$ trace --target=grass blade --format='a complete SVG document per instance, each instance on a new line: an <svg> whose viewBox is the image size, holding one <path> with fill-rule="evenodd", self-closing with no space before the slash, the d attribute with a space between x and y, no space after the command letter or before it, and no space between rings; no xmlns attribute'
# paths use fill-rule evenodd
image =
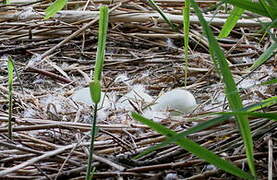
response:
<svg viewBox="0 0 277 180"><path fill-rule="evenodd" d="M45 15L44 19L49 19L49 18L54 16L58 11L62 10L65 5L66 4L68 0L56 0L55 2L48 7L45 11Z"/></svg>
<svg viewBox="0 0 277 180"><path fill-rule="evenodd" d="M259 0L259 1L263 8L267 11L271 18L271 19L275 19L277 17L275 16L274 18L274 12L272 12L272 10L269 5L265 0ZM275 10L276 12L276 9Z"/></svg>
<svg viewBox="0 0 277 180"><path fill-rule="evenodd" d="M13 61L11 57L8 57L8 98L9 102L8 115L8 136L11 140L12 138L12 115L13 103L12 98L13 100L13 86L14 70L14 65Z"/></svg>
<svg viewBox="0 0 277 180"><path fill-rule="evenodd" d="M154 1L155 0L149 0L149 2L152 6L162 17L165 21L165 22L169 24L174 31L178 31L178 29L171 21L162 10Z"/></svg>
<svg viewBox="0 0 277 180"><path fill-rule="evenodd" d="M277 42L275 41L267 50L266 48L266 52L265 50L261 56L259 56L259 57L255 62L249 69L251 71L259 67L267 61L272 55L276 53L275 51L277 48Z"/></svg>
<svg viewBox="0 0 277 180"><path fill-rule="evenodd" d="M189 34L190 18L190 2L189 0L185 0L185 7L183 9L183 23L184 39L184 59L185 63L184 67L185 75L185 81L184 83L186 87L187 81L188 68L189 50Z"/></svg>
<svg viewBox="0 0 277 180"><path fill-rule="evenodd" d="M222 77L225 88L225 94L228 100L229 105L232 111L238 111L243 108L241 100L234 80L223 52L220 48L218 43L215 38L210 28L204 18L198 6L194 0L191 0L191 6L194 8L195 12L199 19L202 26L203 30L207 37L209 44L209 50L215 65L221 77ZM252 174L254 176L256 175L253 152L254 152L252 136L250 130L249 123L246 115L236 115L236 120L239 126L239 129L244 143L249 167Z"/></svg>
<svg viewBox="0 0 277 180"><path fill-rule="evenodd" d="M210 163L213 164L219 168L236 176L247 179L253 179L253 176L243 171L229 162L225 160L224 160L212 152L202 147L196 143L187 138L183 137L185 138L179 139L176 141L176 145L177 144L188 151L192 153L200 158L205 160ZM140 115L136 113L132 113L131 116L135 119L147 125L153 129L154 130L168 137L172 137L178 135L177 133L153 121L145 118Z"/></svg>
<svg viewBox="0 0 277 180"><path fill-rule="evenodd" d="M239 115L247 115L253 117L262 118L266 118L270 120L275 120L276 122L277 118L277 113L267 113L255 112L239 111L237 112L222 112L216 113L214 114L230 115L234 115L232 116Z"/></svg>
<svg viewBox="0 0 277 180"><path fill-rule="evenodd" d="M261 83L260 85L267 85L276 84L277 82L277 78L271 80L269 80Z"/></svg>
<svg viewBox="0 0 277 180"><path fill-rule="evenodd" d="M94 79L100 81L103 68L105 51L106 45L107 34L108 24L108 9L106 6L102 6L100 9L99 29L98 38L98 45L96 57L96 61L94 75Z"/></svg>
<svg viewBox="0 0 277 180"><path fill-rule="evenodd" d="M265 108L272 106L276 104L277 104L277 96L273 97L272 97L264 100L260 103L255 104L250 106L247 108L248 112L255 111Z"/></svg>
<svg viewBox="0 0 277 180"><path fill-rule="evenodd" d="M182 138L189 135L190 134L198 132L207 128L211 127L228 120L231 116L229 116L225 115L225 116L216 117L216 118L203 122L193 127L192 127L185 131L181 133L177 133L179 134L170 138L168 138L164 141L154 146L148 148L144 151L135 157L135 159L139 158L148 154L152 152L169 144L174 143L181 138Z"/></svg>
<svg viewBox="0 0 277 180"><path fill-rule="evenodd" d="M271 16L264 8L259 2L253 2L250 0L226 0L228 1L224 1L238 7L252 12L260 15L269 17L270 18ZM277 12L276 10L274 11L275 8L273 7L269 7L271 12L272 12L274 17L276 17L277 16Z"/></svg>
<svg viewBox="0 0 277 180"><path fill-rule="evenodd" d="M231 12L224 25L218 36L219 39L227 37L232 30L235 26L237 22L243 13L244 11L245 10L238 7L235 7Z"/></svg>
<svg viewBox="0 0 277 180"><path fill-rule="evenodd" d="M139 158L152 152L158 149L167 145L175 142L179 139L189 135L190 134L195 133L200 131L211 127L224 122L230 119L233 115L222 115L224 116L217 117L207 121L201 123L193 127L192 127L185 131L180 133L174 137L168 138L164 141L154 146L148 148L144 151L135 157L135 159ZM246 112L256 111L273 105L277 104L277 97L273 97L264 100L259 103L252 105L242 109L242 111L248 111Z"/></svg>

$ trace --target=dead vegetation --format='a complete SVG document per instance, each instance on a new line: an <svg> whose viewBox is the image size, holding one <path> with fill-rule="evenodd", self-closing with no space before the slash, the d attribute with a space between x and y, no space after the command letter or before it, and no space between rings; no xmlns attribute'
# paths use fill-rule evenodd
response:
<svg viewBox="0 0 277 180"><path fill-rule="evenodd" d="M159 15L144 1L102 0L69 2L66 9L49 20L43 20L43 10L49 5L47 1L16 1L17 5L0 5L0 81L0 102L1 106L0 119L0 179L83 179L88 153L91 107L72 101L71 96L74 90L87 86L90 79L90 73L95 61L97 45L97 9L102 4L106 4L112 9L108 34L106 55L103 78L104 90L120 96L129 90L126 82L115 80L120 76L124 75L130 85L142 84L152 96L156 96L163 90L184 86L183 33L172 31ZM142 158L135 160L131 158L148 147L165 139L145 126L135 121L122 109L115 107L98 122L99 131L95 144L94 166L96 170L94 178L106 179L236 179L231 176L195 157L176 145L170 145ZM201 33L201 28L196 17L193 14L190 35L190 57L189 61L187 87L195 95L199 105L193 113L176 118L170 117L161 120L162 124L179 132L183 131L197 123L212 118L206 113L224 111L226 107L224 99L223 87L208 53L208 43ZM249 73L247 69L269 44L269 36L256 32L261 28L259 21L267 21L253 15L251 19L241 19L229 38L219 41L224 50L234 76L237 81ZM234 123L231 119L229 122L188 136L196 142L247 170L241 138ZM250 123L253 133L256 163L259 179L266 179L268 172L268 157L272 154L276 157L276 147L272 147L272 142L276 141L276 122L263 119L251 119ZM260 81L276 78L276 56L239 84L244 105L251 105L263 99L276 95L276 86L257 86ZM14 137L11 141L7 137L7 75L6 62L7 56L11 56L15 61L17 73L14 85ZM198 0L200 6L208 12L204 15L208 20L213 18L211 25L216 35L229 15L220 10L214 15L215 11L208 11L218 1L214 0L204 1ZM158 4L181 29L182 19L181 13L183 1L156 0ZM273 169L276 173L276 161L273 161ZM276 106L265 111L276 111Z"/></svg>

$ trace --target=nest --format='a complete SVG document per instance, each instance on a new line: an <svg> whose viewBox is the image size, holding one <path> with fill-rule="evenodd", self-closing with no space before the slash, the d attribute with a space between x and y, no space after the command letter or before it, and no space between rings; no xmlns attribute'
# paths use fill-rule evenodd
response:
<svg viewBox="0 0 277 180"><path fill-rule="evenodd" d="M129 87L123 82L115 81L122 75L127 78L130 85L141 84L151 96L157 96L162 91L184 86L195 95L198 105L194 112L176 118L168 117L159 122L177 132L182 132L196 124L214 118L207 113L225 111L226 105L223 86L209 54L207 40L203 37L198 20L194 15L191 16L190 51L187 79L185 78L182 33L174 32L150 6L143 1L86 1L70 1L65 9L49 20L43 20L44 9L49 6L48 1L39 1L33 0L26 2L17 1L13 4L0 6L0 53L1 57L0 66L0 103L1 107L0 118L0 179L84 179L86 168L90 136L92 107L74 101L71 97L74 91L87 86L94 66L97 46L97 18L100 5L106 4L112 9L108 31L106 55L103 73L103 91L117 96L127 93ZM129 112L114 108L97 122L98 130L96 139L93 165L95 169L94 178L103 179L233 179L236 178L199 159L175 144L168 145L139 159L132 158L149 147L162 141L166 138L153 131L147 126L139 123L130 117ZM260 55L270 42L268 36L256 33L260 26L257 19L265 20L258 17L251 19L242 18L228 39L219 40L231 68L234 78L238 82L248 73L248 69ZM235 164L247 170L246 157L240 135L235 122L231 119L223 124L189 135L189 138ZM276 148L271 146L276 140L276 122L261 118L252 118L250 124L255 144L255 157L259 179L267 178L267 165L270 155L276 156ZM276 86L256 86L260 81L276 78L276 55L260 68L238 84L241 89L241 95L245 106L257 103L264 99L276 95ZM6 63L7 56L11 56L14 60L17 73L14 80L13 139L7 138L8 106L7 72ZM182 9L183 1L166 1L156 0L158 4L175 24L182 25ZM212 11L205 14L207 20L214 18L211 25L216 35L228 16L220 11L215 16ZM198 1L199 5L206 11L217 2L216 0ZM264 111L276 111L276 106L264 109ZM273 167L276 172L276 161Z"/></svg>

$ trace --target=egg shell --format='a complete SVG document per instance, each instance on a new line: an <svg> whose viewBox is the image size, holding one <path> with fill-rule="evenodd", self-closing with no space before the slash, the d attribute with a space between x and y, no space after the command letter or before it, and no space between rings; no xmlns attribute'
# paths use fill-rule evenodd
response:
<svg viewBox="0 0 277 180"><path fill-rule="evenodd" d="M129 110L134 110L132 106L129 102L130 101L135 105L139 107L137 108L142 108L143 106L148 104L152 102L153 100L153 98L151 96L144 92L145 90L143 86L141 85L135 85L132 90L123 96L117 101L117 105L122 109Z"/></svg>
<svg viewBox="0 0 277 180"><path fill-rule="evenodd" d="M90 91L89 87L85 87L87 88L82 88L74 92L72 96L71 96L74 101L79 102L86 104L90 106L94 105L94 103L93 103L91 98ZM99 104L102 105L103 103L103 106L107 106L108 104L108 102L105 97L105 93L101 92L101 99Z"/></svg>
<svg viewBox="0 0 277 180"><path fill-rule="evenodd" d="M194 98L193 94L186 90L182 89L174 89L172 90L167 92L162 95L157 99L155 103L151 108L154 111L165 111L169 110L171 115L178 115L191 112L196 106L197 105L196 103L195 96Z"/></svg>

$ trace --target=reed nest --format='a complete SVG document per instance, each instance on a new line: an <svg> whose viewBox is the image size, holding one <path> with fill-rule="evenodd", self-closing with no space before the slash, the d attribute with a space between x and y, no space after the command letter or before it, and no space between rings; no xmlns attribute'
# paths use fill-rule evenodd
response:
<svg viewBox="0 0 277 180"><path fill-rule="evenodd" d="M116 81L117 77L124 75L130 85L142 84L151 96L157 96L161 91L184 86L186 80L187 89L195 95L198 105L194 112L181 116L162 119L160 123L179 133L197 124L214 117L207 113L226 111L227 107L225 99L223 86L208 52L208 42L202 34L202 29L195 15L191 14L190 45L190 53L188 67L188 77L185 81L182 24L182 0L156 0L157 4L167 13L169 18L180 27L180 32L173 31L153 9L144 1L113 0L77 1L69 1L65 9L52 18L44 21L43 17L45 8L49 6L49 1L39 0L24 1L15 0L13 4L0 5L0 90L0 179L84 179L87 161L92 107L74 102L71 97L74 91L88 85L96 57L98 25L97 20L99 6L105 4L111 9L105 61L103 73L103 90L118 95L126 93L129 87L124 82ZM174 144L169 145L139 159L134 160L133 157L148 147L163 141L165 137L155 132L145 125L139 123L131 118L128 111L123 111L115 108L97 123L98 132L96 139L93 165L96 169L94 178L101 179L237 179L209 164ZM270 42L270 37L256 32L261 28L259 21L268 21L264 18L253 16L253 18L242 17L228 38L219 41L221 47L224 51L236 82L249 73L248 69L263 52ZM189 135L189 138L242 168L247 170L246 159L242 140L234 120L231 119L223 124ZM251 118L250 122L255 146L255 160L259 179L267 179L268 163L273 161L273 169L276 173L276 159L269 159L276 156L276 133L277 123L263 118ZM239 84L244 105L250 105L276 95L276 85L256 86L260 81L276 78L276 54L261 67L252 73ZM14 81L13 140L7 138L8 110L8 79L6 61L8 55L14 59L17 74ZM212 7L218 0L198 1L199 6L206 11L205 18L211 20L211 27L216 35L229 15L219 9L216 14ZM267 112L276 112L276 105L263 110Z"/></svg>

